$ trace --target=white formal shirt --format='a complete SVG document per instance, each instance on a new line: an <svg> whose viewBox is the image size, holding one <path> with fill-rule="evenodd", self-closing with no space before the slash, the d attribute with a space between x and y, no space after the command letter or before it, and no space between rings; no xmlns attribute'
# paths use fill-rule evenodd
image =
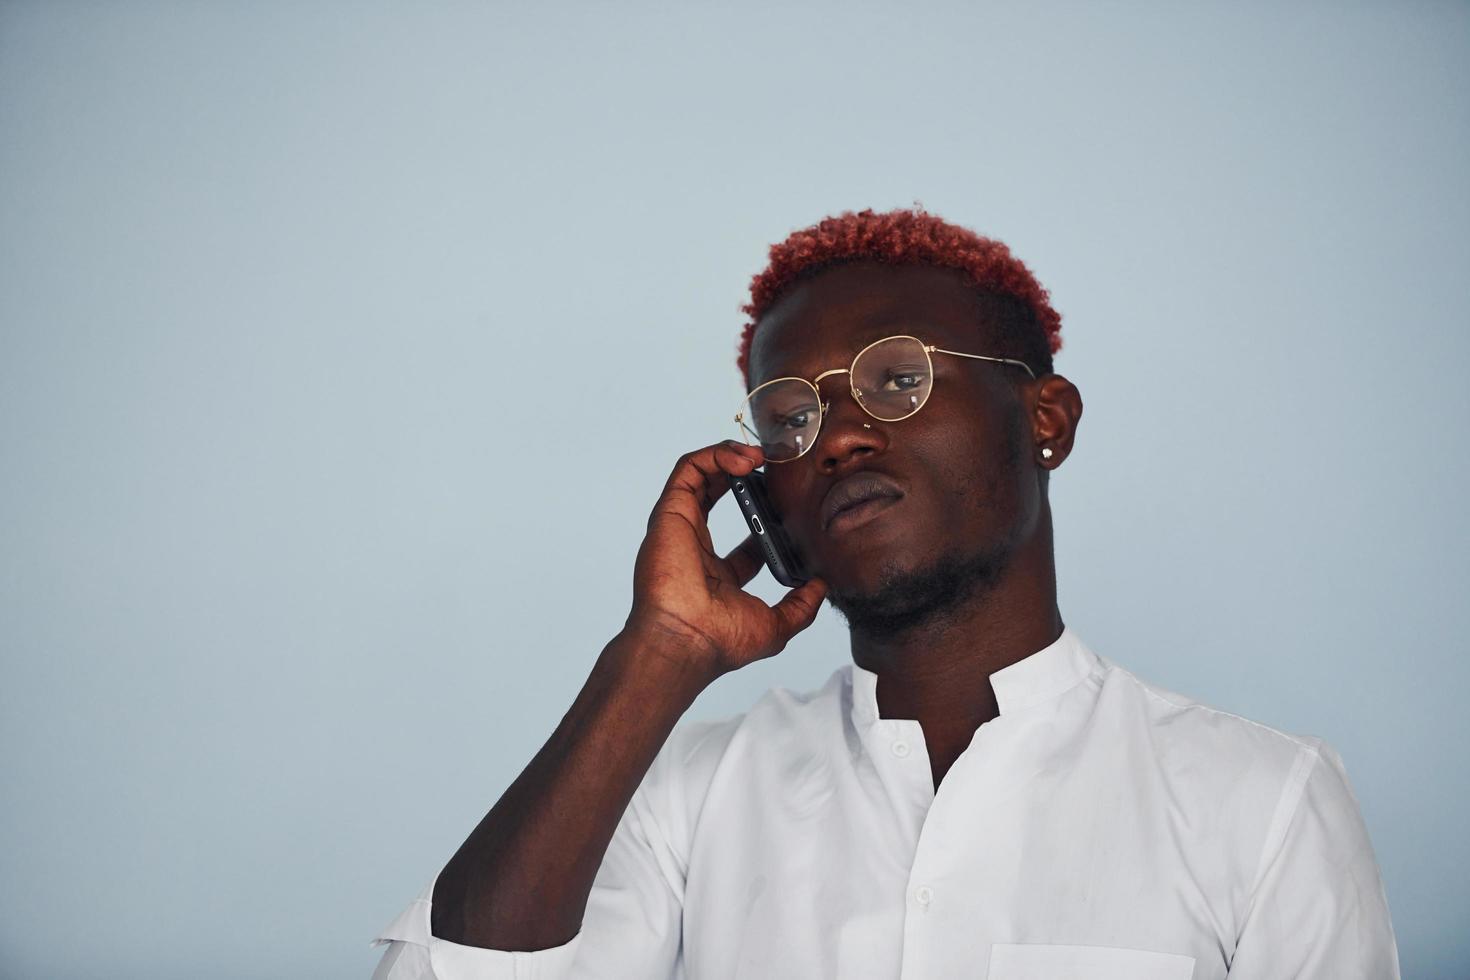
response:
<svg viewBox="0 0 1470 980"><path fill-rule="evenodd" d="M1321 739L1292 736L1148 684L1091 651L1069 627L1053 644L990 676L1001 714L978 729L935 791L923 730L916 720L879 718L875 673L847 663L814 693L771 689L746 713L721 721L679 723L634 794L599 869L578 935L562 946L539 951L496 951L454 944L430 934L431 883L374 941L388 944L374 980L509 978L946 980L1342 980L1399 978L1396 945L1378 867L1341 760Z"/></svg>

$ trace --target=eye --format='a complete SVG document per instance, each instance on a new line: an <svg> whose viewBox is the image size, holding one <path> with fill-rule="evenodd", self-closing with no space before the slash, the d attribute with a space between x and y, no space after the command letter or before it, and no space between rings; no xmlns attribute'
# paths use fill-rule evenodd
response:
<svg viewBox="0 0 1470 980"><path fill-rule="evenodd" d="M927 380L927 373L921 369L908 370L904 369L889 370L887 378L881 386L881 390L889 392L900 391L910 391L922 387Z"/></svg>
<svg viewBox="0 0 1470 980"><path fill-rule="evenodd" d="M797 412L779 416L776 423L783 427L793 429L805 428L811 424L811 416L814 410L810 408Z"/></svg>
<svg viewBox="0 0 1470 980"><path fill-rule="evenodd" d="M782 410L769 407L762 413L762 422L759 428L768 433L783 431L800 430L813 425L819 409L815 404L807 403Z"/></svg>

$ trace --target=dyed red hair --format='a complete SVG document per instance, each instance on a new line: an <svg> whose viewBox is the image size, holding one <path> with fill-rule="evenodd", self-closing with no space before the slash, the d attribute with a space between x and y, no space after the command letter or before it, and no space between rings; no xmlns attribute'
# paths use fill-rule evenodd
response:
<svg viewBox="0 0 1470 980"><path fill-rule="evenodd" d="M795 232L770 248L768 267L751 279L750 302L740 308L751 318L743 328L738 347L737 366L748 384L750 348L756 325L783 292L795 282L830 266L848 261L875 260L897 265L925 265L957 269L982 293L1009 298L1019 307L1021 327L1012 326L1010 332L1032 356L1021 355L1039 376L1051 371L1050 355L1061 349L1060 316L1050 304L1048 292L1005 244L949 223L918 208L875 213L870 209L855 213L849 211Z"/></svg>

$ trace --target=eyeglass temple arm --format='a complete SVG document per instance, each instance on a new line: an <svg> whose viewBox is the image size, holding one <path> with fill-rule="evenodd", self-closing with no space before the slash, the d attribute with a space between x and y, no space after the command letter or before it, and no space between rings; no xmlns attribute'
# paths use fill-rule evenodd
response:
<svg viewBox="0 0 1470 980"><path fill-rule="evenodd" d="M932 353L937 352L963 357L1000 363L1014 364L1023 368L1034 381L1036 376L1033 370L1023 361L1012 359L991 357L941 349L934 345L926 345L926 350Z"/></svg>

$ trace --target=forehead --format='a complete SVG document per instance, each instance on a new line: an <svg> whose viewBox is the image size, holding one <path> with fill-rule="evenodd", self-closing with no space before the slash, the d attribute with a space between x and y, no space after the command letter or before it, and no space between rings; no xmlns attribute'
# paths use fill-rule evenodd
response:
<svg viewBox="0 0 1470 980"><path fill-rule="evenodd" d="M928 343L979 354L992 333L985 321L981 297L960 271L926 266L894 266L866 261L837 266L789 288L758 323L753 337L750 360L751 386L771 378L792 375L806 378L826 368L842 367L866 344L896 333L913 334Z"/></svg>

